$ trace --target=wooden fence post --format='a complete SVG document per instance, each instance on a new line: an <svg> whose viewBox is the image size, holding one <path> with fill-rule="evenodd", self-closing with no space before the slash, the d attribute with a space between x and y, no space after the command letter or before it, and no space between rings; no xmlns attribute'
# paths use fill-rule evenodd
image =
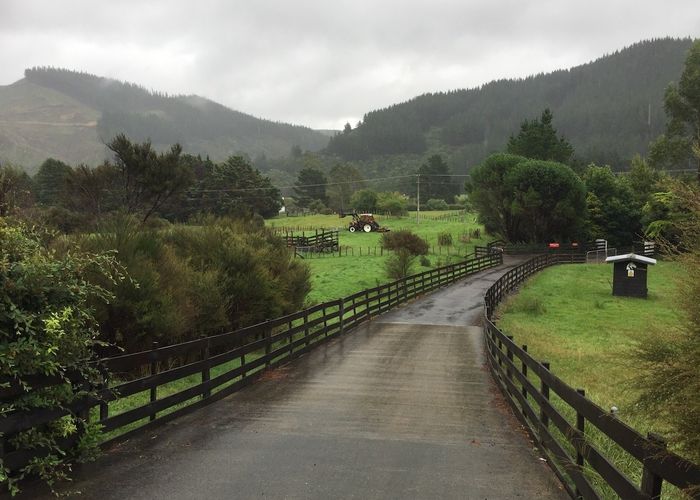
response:
<svg viewBox="0 0 700 500"><path fill-rule="evenodd" d="M507 359L511 362L509 363L513 363L514 359L513 353L511 349L509 344L506 345L506 349ZM512 382L513 378L513 375L512 370L510 364L507 367L507 375L508 379ZM512 335L508 335L507 338L511 341L513 341L514 337Z"/></svg>
<svg viewBox="0 0 700 500"><path fill-rule="evenodd" d="M543 426L547 428L549 424L549 417L547 416L543 406L540 409L540 419ZM541 392L545 399L549 401L549 387L541 378ZM550 363L546 361L542 361L541 364L545 370L550 371ZM543 442L542 435L540 441Z"/></svg>
<svg viewBox="0 0 700 500"><path fill-rule="evenodd" d="M271 352L271 327L269 326L270 320L266 318L263 328L264 328L263 334L265 341L265 353L266 359L265 366L268 367L271 362L269 356Z"/></svg>
<svg viewBox="0 0 700 500"><path fill-rule="evenodd" d="M365 301L366 313L366 317L371 320L370 309L369 297L369 293L368 289L365 289Z"/></svg>
<svg viewBox="0 0 700 500"><path fill-rule="evenodd" d="M343 335L344 325L344 313L345 315L344 301L341 297L340 299L338 299L339 304L339 308L338 312L339 316L339 335Z"/></svg>
<svg viewBox="0 0 700 500"><path fill-rule="evenodd" d="M521 359L521 372L525 379L527 379L528 373L528 367L525 361ZM528 398L528 393L527 388L525 383L522 384L521 392L525 402L527 402ZM522 349L527 355L528 349L528 345L522 345ZM523 415L527 416L525 406L523 403L522 411Z"/></svg>
<svg viewBox="0 0 700 500"><path fill-rule="evenodd" d="M210 366L209 362L210 350L210 342L208 339L202 353L202 358L205 363L201 373L201 379L202 383L209 382L210 378ZM202 394L202 398L205 399L211 396L211 389L207 387Z"/></svg>
<svg viewBox="0 0 700 500"><path fill-rule="evenodd" d="M99 420L101 421L106 420L109 416L109 406L108 402L101 399L99 406ZM102 389L109 389L109 380L108 373L105 369L103 372L103 378ZM0 446L2 446L2 439L0 436ZM3 452L0 448L0 454Z"/></svg>
<svg viewBox="0 0 700 500"><path fill-rule="evenodd" d="M646 466L646 458L643 462L644 466L642 475L641 488L642 493L647 495L653 499L657 499L661 497L663 478L657 475ZM667 446L666 442L660 435L653 433L648 433L647 438L656 448L665 450ZM655 455L657 450L653 450L650 455Z"/></svg>
<svg viewBox="0 0 700 500"><path fill-rule="evenodd" d="M303 317L304 325L305 350L308 351L309 345L309 328L308 326L309 318L307 310L306 310Z"/></svg>
<svg viewBox="0 0 700 500"><path fill-rule="evenodd" d="M150 364L150 375L152 376L157 374L157 369L158 367L157 362L155 359L155 352L158 348L158 342L152 342L152 360ZM153 385L150 389L150 402L153 403L157 400L157 385ZM150 421L154 421L157 415L156 412L151 412L149 419Z"/></svg>
<svg viewBox="0 0 700 500"><path fill-rule="evenodd" d="M500 337L499 336L497 347L498 351L502 351L502 341ZM497 357L498 364L502 367L502 360L500 354Z"/></svg>
<svg viewBox="0 0 700 500"><path fill-rule="evenodd" d="M324 320L323 322L324 328L324 337L328 337L328 329L327 314L326 303L325 301L322 310L322 312Z"/></svg>
<svg viewBox="0 0 700 500"><path fill-rule="evenodd" d="M576 422L576 428L582 435L585 434L585 417L581 413L577 411ZM584 464L584 457L580 452L577 446L576 455L576 463L582 472ZM585 389L577 389L576 392L585 398ZM580 491L576 487L576 498L582 498Z"/></svg>

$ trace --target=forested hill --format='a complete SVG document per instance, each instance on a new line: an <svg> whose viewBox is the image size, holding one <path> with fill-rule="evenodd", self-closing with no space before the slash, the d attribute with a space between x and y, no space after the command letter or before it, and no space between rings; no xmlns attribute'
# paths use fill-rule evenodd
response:
<svg viewBox="0 0 700 500"><path fill-rule="evenodd" d="M493 81L478 88L421 95L407 102L367 113L359 126L352 130L347 125L343 132L333 137L326 151L349 160L374 160L381 155L426 155L435 152L447 153L454 171L459 171L479 161L492 151L502 149L511 134L516 134L522 121L538 117L544 108L549 107L554 115L554 126L575 146L577 158L609 164L622 169L632 155L646 152L648 141L663 132L666 120L663 109L663 95L668 84L679 79L687 50L693 42L689 39L660 39L639 43L584 65L522 79Z"/></svg>
<svg viewBox="0 0 700 500"><path fill-rule="evenodd" d="M141 86L68 70L49 68L33 68L25 71L25 79L0 89L0 160L23 164L30 169L49 155L72 163L83 162L94 163L104 150L103 144L120 132L126 133L131 139L140 141L150 138L157 147L180 142L186 152L207 155L217 161L237 152L244 152L253 157L264 154L269 157L287 156L294 145L313 152L327 146L328 136L305 127L264 120L236 111L199 96L172 96L147 90Z"/></svg>

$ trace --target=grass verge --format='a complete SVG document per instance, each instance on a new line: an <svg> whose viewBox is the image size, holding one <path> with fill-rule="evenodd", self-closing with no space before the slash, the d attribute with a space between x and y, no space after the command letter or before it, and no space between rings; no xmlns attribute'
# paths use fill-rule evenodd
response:
<svg viewBox="0 0 700 500"><path fill-rule="evenodd" d="M507 298L497 310L498 326L520 345L527 344L529 353L537 359L550 362L552 372L573 387L585 389L587 397L604 408L617 407L620 419L644 435L648 432L665 433L665 428L654 427L634 405L638 394L632 379L636 368L630 351L651 332L663 332L680 324L682 317L675 307L676 296L675 279L681 271L677 264L662 261L649 269L648 285L650 297L643 299L611 296L612 267L608 265L562 265L545 269L524 283L518 292ZM591 425L585 431L602 453L638 484L641 477L641 465ZM570 423L576 421L576 415L563 401L553 395L552 402ZM606 498L616 498L615 493L591 470L590 478ZM666 485L663 493L673 498L683 497L677 490ZM567 442L564 436L559 435L559 442ZM574 450L566 446L571 454Z"/></svg>

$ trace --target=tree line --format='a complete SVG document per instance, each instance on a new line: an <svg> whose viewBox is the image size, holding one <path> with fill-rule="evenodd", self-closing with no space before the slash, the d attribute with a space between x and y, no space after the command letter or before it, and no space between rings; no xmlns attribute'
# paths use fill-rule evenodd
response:
<svg viewBox="0 0 700 500"><path fill-rule="evenodd" d="M549 107L557 117L557 126L569 139L581 157L594 163L611 165L615 171L624 169L635 154L646 153L649 141L664 131L664 89L680 73L692 40L668 38L642 42L589 63L571 69L519 79L494 81L476 88L425 94L403 103L367 113L355 127L349 124L330 141L326 151L347 160L371 163L389 156L410 157L416 155L426 156L442 149L450 166L478 164L491 153L502 149L522 117L532 116ZM687 166L683 158L674 165Z"/></svg>
<svg viewBox="0 0 700 500"><path fill-rule="evenodd" d="M700 181L700 41L695 41L688 52L679 82L668 86L663 101L668 119L665 132L651 142L648 162L636 155L626 176L615 176L610 166L598 166L592 163L585 167L575 160L574 149L567 139L558 135L552 124L552 112L547 108L538 119L524 121L518 134L510 137L505 152L492 155L472 170L471 178L466 187L487 231L513 242L576 241L597 238L607 239L615 246L629 247L634 239L649 238L663 240L675 245L681 238L679 226L691 210L675 192L674 183L661 167L675 165L679 162L695 166L695 181Z"/></svg>

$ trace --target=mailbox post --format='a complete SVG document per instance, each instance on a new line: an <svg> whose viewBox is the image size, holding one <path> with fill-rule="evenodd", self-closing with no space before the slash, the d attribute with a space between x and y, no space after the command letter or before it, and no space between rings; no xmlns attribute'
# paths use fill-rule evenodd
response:
<svg viewBox="0 0 700 500"><path fill-rule="evenodd" d="M613 263L613 295L618 296L624 296L646 298L648 294L647 283L647 276L648 266L656 264L655 259L630 253L625 255L613 256L606 258L606 262Z"/></svg>

